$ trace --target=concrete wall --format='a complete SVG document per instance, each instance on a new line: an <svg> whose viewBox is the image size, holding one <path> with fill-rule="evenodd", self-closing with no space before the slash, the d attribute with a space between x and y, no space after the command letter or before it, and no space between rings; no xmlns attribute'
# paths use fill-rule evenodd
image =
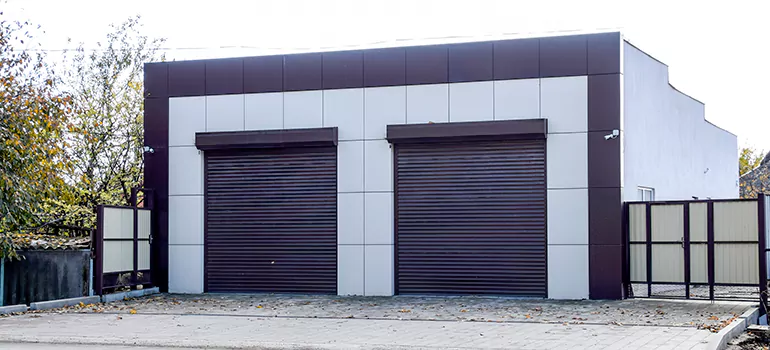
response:
<svg viewBox="0 0 770 350"><path fill-rule="evenodd" d="M552 298L575 299L588 298L589 286L588 209L588 76L566 77L327 90L183 97L169 98L169 223L169 292L200 293L203 287L203 153L194 146L195 132L331 127L339 127L338 169L338 293L342 295L393 295L394 259L392 148L385 138L387 124L435 123L542 118L548 118L547 160L548 218L548 295Z"/></svg>
<svg viewBox="0 0 770 350"><path fill-rule="evenodd" d="M669 83L667 66L624 41L623 53L624 71L624 126L624 201L638 200L637 191L638 186L655 188L655 200L691 199L694 195L700 198L738 198L738 157L736 136L704 120L704 104L674 89Z"/></svg>
<svg viewBox="0 0 770 350"><path fill-rule="evenodd" d="M42 250L18 252L25 258L14 261L6 261L5 265L4 288L4 305L27 304L34 302L77 297L88 296L90 292L90 273L91 252L87 250L59 250L53 251Z"/></svg>

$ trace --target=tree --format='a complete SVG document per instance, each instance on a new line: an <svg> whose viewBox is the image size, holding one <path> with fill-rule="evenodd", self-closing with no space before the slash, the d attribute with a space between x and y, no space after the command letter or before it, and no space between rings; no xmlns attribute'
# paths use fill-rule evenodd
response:
<svg viewBox="0 0 770 350"><path fill-rule="evenodd" d="M147 62L165 59L157 53L163 39L150 39L140 33L140 18L136 16L119 25L112 25L104 43L98 43L98 50L88 50L81 44L67 64L69 68L67 83L72 92L75 104L80 112L73 119L73 123L88 133L70 133L67 140L72 143L67 152L68 157L72 160L74 168L68 179L72 185L73 195L77 200L70 206L63 205L60 209L69 213L68 223L77 226L94 227L93 207L100 204L121 205L130 205L131 187L142 186L143 166L143 65Z"/></svg>
<svg viewBox="0 0 770 350"><path fill-rule="evenodd" d="M765 156L762 152L758 152L752 148L748 147L741 149L739 161L740 185L740 194L742 198L756 198L759 193L770 193L770 154Z"/></svg>
<svg viewBox="0 0 770 350"><path fill-rule="evenodd" d="M739 163L739 175L742 176L760 165L761 162L764 157L764 152L758 151L752 147L745 147L740 150Z"/></svg>
<svg viewBox="0 0 770 350"><path fill-rule="evenodd" d="M78 134L78 129L67 120L73 112L72 97L59 92L58 86L60 81L50 67L46 64L42 53L33 53L23 49L24 45L30 45L32 40L30 30L34 30L28 22L11 21L1 18L0 23L0 258L12 258L17 255L10 234L34 229L52 218L44 213L46 204L51 198L66 199L64 179L59 175L72 169L65 153L66 143L62 137L65 133Z"/></svg>

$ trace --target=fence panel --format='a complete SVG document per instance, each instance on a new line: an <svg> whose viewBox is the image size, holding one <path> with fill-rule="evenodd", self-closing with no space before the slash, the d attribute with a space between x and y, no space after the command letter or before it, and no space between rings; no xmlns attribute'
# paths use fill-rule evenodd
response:
<svg viewBox="0 0 770 350"><path fill-rule="evenodd" d="M643 297L652 297L726 299L742 299L757 300L761 291L766 290L767 269L765 240L770 238L770 229L764 223L770 204L770 200L762 194L758 200L710 200L647 202L627 202L626 218L628 239L627 255L628 259L628 292L630 296Z"/></svg>

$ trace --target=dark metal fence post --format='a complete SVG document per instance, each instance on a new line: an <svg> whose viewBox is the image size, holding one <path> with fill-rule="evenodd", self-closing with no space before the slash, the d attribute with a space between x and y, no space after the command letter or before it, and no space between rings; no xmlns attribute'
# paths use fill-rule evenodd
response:
<svg viewBox="0 0 770 350"><path fill-rule="evenodd" d="M630 212L628 202L623 203L622 225L623 229L623 241L624 246L623 253L624 254L623 261L624 264L623 269L624 298L628 298L633 296L633 292L630 280L630 216L629 218Z"/></svg>
<svg viewBox="0 0 770 350"><path fill-rule="evenodd" d="M715 254L714 211L714 202L710 199L707 203L707 259L708 273L709 295L709 300L714 300L715 268Z"/></svg>
<svg viewBox="0 0 770 350"><path fill-rule="evenodd" d="M92 239L92 252L94 256L93 280L94 286L94 293L98 295L103 295L103 253L104 249L103 245L104 231L103 233L104 223L104 207L100 205L96 207L97 217L96 229L94 232Z"/></svg>
<svg viewBox="0 0 770 350"><path fill-rule="evenodd" d="M646 260L647 282L647 288L648 290L647 297L652 297L652 232L652 216L651 211L652 205L648 202L646 205Z"/></svg>
<svg viewBox="0 0 770 350"><path fill-rule="evenodd" d="M767 255L766 243L767 221L766 194L759 194L757 199L758 203L758 231L759 253L759 276L760 308L759 307L760 317L767 314L766 306L767 304Z"/></svg>
<svg viewBox="0 0 770 350"><path fill-rule="evenodd" d="M133 227L133 250L132 254L133 258L132 275L131 273L132 283L131 281L132 286L136 286L139 282L138 271L138 228L139 224L138 217L138 209L136 200L137 198L137 189L132 187L132 193Z"/></svg>
<svg viewBox="0 0 770 350"><path fill-rule="evenodd" d="M683 207L684 224L683 237L684 261L684 273L685 287L686 299L690 299L691 268L690 224L690 203L685 203Z"/></svg>

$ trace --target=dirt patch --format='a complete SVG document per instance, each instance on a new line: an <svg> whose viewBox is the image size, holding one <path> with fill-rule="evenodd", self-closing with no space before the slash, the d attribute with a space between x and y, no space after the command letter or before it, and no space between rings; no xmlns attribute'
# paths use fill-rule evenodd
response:
<svg viewBox="0 0 770 350"><path fill-rule="evenodd" d="M746 332L732 340L728 343L727 350L765 350L770 349L770 337L767 333L761 332Z"/></svg>
<svg viewBox="0 0 770 350"><path fill-rule="evenodd" d="M58 310L53 312L168 314L232 315L266 317L283 317L418 320L485 322L525 322L575 324L602 324L697 327L703 329L716 330L753 306L747 303L721 302L688 302L633 299L614 301L567 301L466 297L354 297L279 295L266 294L254 295L181 295L165 294L104 304L86 305Z"/></svg>

